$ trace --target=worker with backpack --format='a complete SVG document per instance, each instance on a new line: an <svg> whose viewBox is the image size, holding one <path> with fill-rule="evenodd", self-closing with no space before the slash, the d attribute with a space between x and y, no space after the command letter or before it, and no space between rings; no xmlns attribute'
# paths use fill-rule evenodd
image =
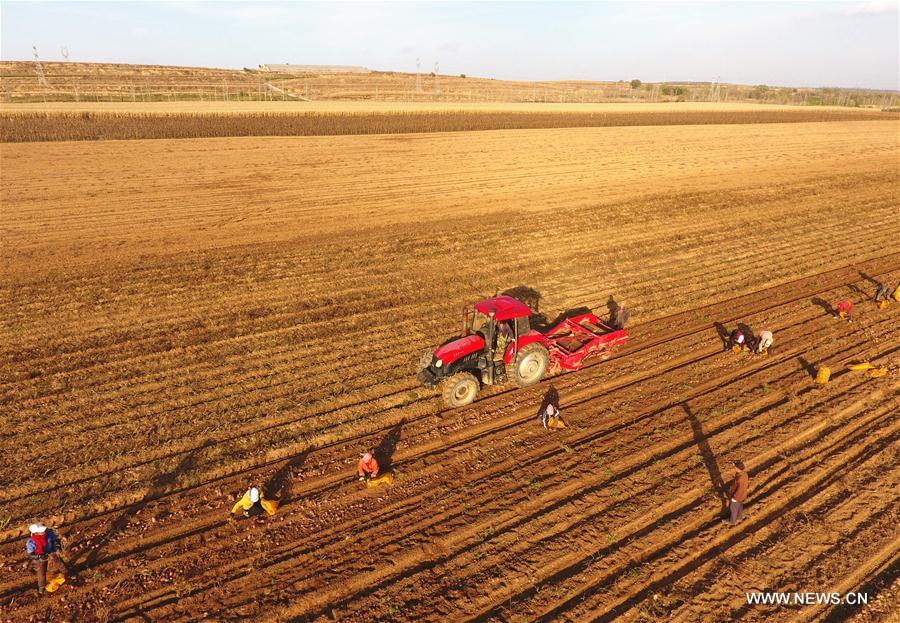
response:
<svg viewBox="0 0 900 623"><path fill-rule="evenodd" d="M53 591L65 580L64 575L67 571L67 566L61 555L62 546L59 539L53 530L47 528L38 522L30 526L30 537L26 543L26 551L34 566L37 577L38 587L37 591L39 595L44 594L45 590ZM60 569L63 575L54 578L51 589L47 584L48 565L52 559Z"/></svg>

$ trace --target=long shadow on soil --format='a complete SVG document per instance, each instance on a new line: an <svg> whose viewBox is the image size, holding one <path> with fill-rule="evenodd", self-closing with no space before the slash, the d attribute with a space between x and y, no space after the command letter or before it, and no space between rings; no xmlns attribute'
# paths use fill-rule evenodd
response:
<svg viewBox="0 0 900 623"><path fill-rule="evenodd" d="M799 356L798 361L804 370L811 378L815 379L817 375L817 371L816 367L809 362L805 357Z"/></svg>
<svg viewBox="0 0 900 623"><path fill-rule="evenodd" d="M682 407L691 425L695 442L702 455L704 464L709 474L712 488L720 502L721 508L719 513L724 513L727 507L724 491L725 485L722 475L718 467L717 460L710 447L706 435L703 430L702 424L686 403L682 403Z"/></svg>
<svg viewBox="0 0 900 623"><path fill-rule="evenodd" d="M827 315L832 316L835 314L835 310L829 302L819 297L814 297L810 300L812 304L817 305L822 308Z"/></svg>
<svg viewBox="0 0 900 623"><path fill-rule="evenodd" d="M528 305L534 312L539 313L540 311L539 306L541 298L541 293L537 290L528 286L520 285L503 291L502 294L507 296L511 296Z"/></svg>
<svg viewBox="0 0 900 623"><path fill-rule="evenodd" d="M393 464L393 455L396 449L396 445L400 441L402 429L406 422L404 417L400 422L391 429L375 449L374 454L379 466L381 472L387 472L392 470Z"/></svg>
<svg viewBox="0 0 900 623"><path fill-rule="evenodd" d="M149 502L158 497L172 487L182 475L192 470L196 463L196 452L191 452L183 457L173 470L159 474L152 479L148 491L140 501L126 508L111 524L106 532L101 536L93 540L93 544L83 562L78 562L82 554L77 555L72 563L75 570L79 572L91 568L102 554L104 549L115 535L127 527L129 523Z"/></svg>
<svg viewBox="0 0 900 623"><path fill-rule="evenodd" d="M721 340L723 344L723 351L727 351L731 349L730 338L730 334L727 330L725 326L720 322L717 321L713 323L716 330L718 336Z"/></svg>
<svg viewBox="0 0 900 623"><path fill-rule="evenodd" d="M877 575L861 586L855 591L858 595L864 593L871 602L883 590L891 586L900 576L900 558L898 558L881 573ZM840 604L833 609L822 621L825 623L839 623L848 620L853 614L861 609L866 604Z"/></svg>
<svg viewBox="0 0 900 623"><path fill-rule="evenodd" d="M281 505L291 499L294 480L295 476L294 471L302 465L310 454L310 450L307 450L289 459L287 463L277 470L263 485L262 489L266 498L271 499L277 499Z"/></svg>
<svg viewBox="0 0 900 623"><path fill-rule="evenodd" d="M859 276L870 283L877 288L882 284L878 280L866 273L862 271L858 271Z"/></svg>

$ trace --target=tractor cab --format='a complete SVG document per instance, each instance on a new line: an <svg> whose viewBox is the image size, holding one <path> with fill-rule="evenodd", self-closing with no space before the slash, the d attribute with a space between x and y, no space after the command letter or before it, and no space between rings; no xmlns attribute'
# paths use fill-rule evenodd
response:
<svg viewBox="0 0 900 623"><path fill-rule="evenodd" d="M533 312L527 305L510 296L503 295L481 301L463 308L463 332L461 336L451 340L436 349L430 356L426 355L420 364L419 381L428 388L446 381L445 399L450 406L460 406L472 402L480 386L502 384L508 381L508 367L522 348L528 344L542 339L540 334L530 329L529 318ZM520 379L521 375L514 375L519 384L537 382L543 377L548 361L532 363L531 378L524 381Z"/></svg>
<svg viewBox="0 0 900 623"><path fill-rule="evenodd" d="M506 349L510 344L517 345L519 336L529 333L529 318L533 312L527 305L509 296L497 296L464 308L463 313L464 322L463 337L473 334L479 335L485 342L485 351L489 353L493 359L502 358L506 353Z"/></svg>

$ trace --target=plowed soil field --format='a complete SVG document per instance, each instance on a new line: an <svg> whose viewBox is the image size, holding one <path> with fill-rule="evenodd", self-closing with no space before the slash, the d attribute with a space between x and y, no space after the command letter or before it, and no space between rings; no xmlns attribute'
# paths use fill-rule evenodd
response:
<svg viewBox="0 0 900 623"><path fill-rule="evenodd" d="M0 425L0 621L479 621L484 622L567 621L897 621L900 561L900 302L879 311L871 301L876 281L900 282L900 137L896 120L815 123L558 129L410 135L26 143L2 145ZM515 287L529 287L546 317L586 305L604 316L614 301L631 308L630 343L610 359L525 389L489 388L470 407L449 411L414 379L419 356L459 330L461 303ZM38 519L57 529L76 574L58 593L38 598L24 548L28 523ZM745 595L760 591L866 593L869 604L751 605ZM748 464L750 488L745 520L731 528L723 520L722 487L731 480L735 458ZM738 322L775 332L775 347L767 357L731 353L721 339ZM254 482L282 503L275 518L229 521L230 505ZM394 486L368 490L355 480L355 462L368 444L395 473ZM567 429L547 432L535 415L550 386L559 394ZM853 324L831 318L829 304L846 297L856 302ZM845 367L861 360L889 368L881 379ZM812 381L822 364L834 370L827 386Z"/></svg>

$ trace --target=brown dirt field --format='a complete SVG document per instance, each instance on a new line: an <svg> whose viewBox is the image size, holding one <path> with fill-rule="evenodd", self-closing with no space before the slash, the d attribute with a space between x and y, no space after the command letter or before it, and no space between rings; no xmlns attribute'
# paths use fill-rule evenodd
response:
<svg viewBox="0 0 900 623"><path fill-rule="evenodd" d="M255 615L281 621L837 621L888 622L900 550L898 511L899 304L879 312L870 302L874 279L900 281L900 256L896 244L900 147L894 122L857 122L784 125L611 128L353 137L4 144L0 394L5 488L0 494L0 621L230 621ZM632 307L632 342L612 359L524 390L494 389L468 408L446 412L433 392L417 387L412 370L420 354L457 330L459 303L519 284L542 292L540 309L549 315L584 304L602 311L610 296ZM71 587L39 601L22 551L23 526L37 517L60 529L80 576ZM749 607L743 595L749 590L850 591L865 587L873 598L864 609ZM733 530L721 525L718 491L739 456L752 474L748 518ZM714 324L739 322L775 331L776 347L768 358L724 352ZM262 524L227 521L227 507L252 480L283 501L278 516ZM390 489L361 490L352 475L358 452L370 443L389 455L398 479ZM548 435L533 415L550 382L558 389L569 428ZM849 297L858 303L853 325L832 320L818 303ZM863 358L890 368L879 380L842 367ZM814 386L810 372L825 363L836 372L828 386Z"/></svg>

